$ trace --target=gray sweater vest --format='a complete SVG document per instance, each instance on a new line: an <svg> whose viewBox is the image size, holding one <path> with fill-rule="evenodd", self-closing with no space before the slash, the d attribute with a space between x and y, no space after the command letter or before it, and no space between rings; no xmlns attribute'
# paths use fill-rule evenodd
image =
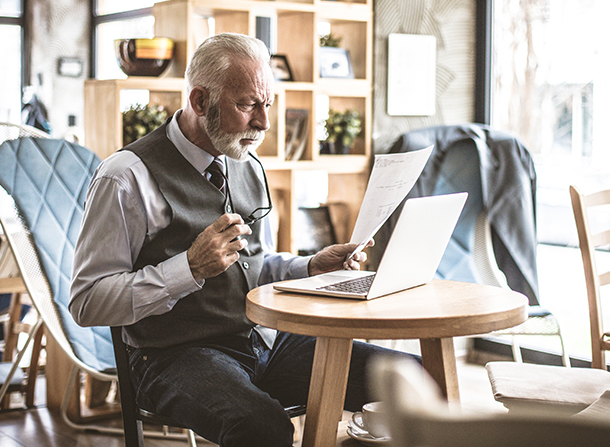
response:
<svg viewBox="0 0 610 447"><path fill-rule="evenodd" d="M208 340L232 334L247 335L254 324L245 316L245 297L248 291L256 287L262 268L264 255L262 250L260 221L252 225L252 235L247 236L248 247L240 252L240 259L219 276L207 279L202 289L179 300L171 310L164 314L147 317L132 325L125 327L128 343L135 347L167 347L185 343ZM134 272L148 265L155 265L188 249L199 233L211 224L224 213L229 203L220 192L185 159L166 136L166 123L150 134L126 147L140 157L154 179L172 211L171 223L143 246L134 266ZM265 190L251 162L239 162L226 158L228 185L235 212L245 217L264 203Z"/></svg>

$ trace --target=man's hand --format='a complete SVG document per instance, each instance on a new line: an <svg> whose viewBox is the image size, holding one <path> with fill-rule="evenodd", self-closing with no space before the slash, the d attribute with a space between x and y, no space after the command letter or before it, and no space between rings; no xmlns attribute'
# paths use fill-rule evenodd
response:
<svg viewBox="0 0 610 447"><path fill-rule="evenodd" d="M362 251L355 254L350 260L346 257L351 254L359 244L337 244L325 248L316 254L310 261L308 267L308 274L312 276L341 269L350 270L360 270L360 263L367 261L367 255ZM364 248L367 248L374 245L374 241L371 239Z"/></svg>
<svg viewBox="0 0 610 447"><path fill-rule="evenodd" d="M225 271L235 262L239 259L239 251L247 246L247 241L243 239L235 239L240 236L251 234L250 226L245 225L240 215L236 214L224 214L197 236L195 240L187 252L187 257L194 279L199 282L207 278L215 277Z"/></svg>

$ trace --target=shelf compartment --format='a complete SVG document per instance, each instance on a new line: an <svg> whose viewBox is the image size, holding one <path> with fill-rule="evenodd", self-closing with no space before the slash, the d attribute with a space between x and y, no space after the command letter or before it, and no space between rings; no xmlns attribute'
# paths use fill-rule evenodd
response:
<svg viewBox="0 0 610 447"><path fill-rule="evenodd" d="M122 134L121 92L127 90L147 90L149 94L149 105L161 105L167 109L168 114L172 114L184 105L185 98L184 89L184 80L180 78L129 77L125 79L107 80L85 80L85 145L91 149L102 159L106 158L117 150L123 147Z"/></svg>
<svg viewBox="0 0 610 447"><path fill-rule="evenodd" d="M314 66L314 60L317 56L314 51L317 47L318 37L315 24L314 13L300 13L280 11L277 17L277 54L281 54L286 55L293 74L294 80L298 82L311 82L315 79Z"/></svg>
<svg viewBox="0 0 610 447"><path fill-rule="evenodd" d="M339 47L347 50L349 54L354 74L354 78L357 80L371 79L371 73L370 66L372 46L372 29L369 22L330 19L324 20L319 13L316 19L321 22L326 22L330 23L330 33L335 37L340 37L341 41ZM315 59L316 61L316 77L319 77L319 55L317 54ZM330 78L319 78L325 80Z"/></svg>

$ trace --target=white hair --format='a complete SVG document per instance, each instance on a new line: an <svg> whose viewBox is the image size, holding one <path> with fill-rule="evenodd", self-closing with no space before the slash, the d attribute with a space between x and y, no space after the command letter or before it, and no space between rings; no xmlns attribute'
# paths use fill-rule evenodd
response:
<svg viewBox="0 0 610 447"><path fill-rule="evenodd" d="M262 64L269 64L270 57L268 49L261 40L245 35L234 33L222 33L206 39L197 49L193 55L186 70L187 94L197 85L207 89L212 99L218 99L222 92L226 79L228 70L233 62L240 59L247 59L260 62Z"/></svg>

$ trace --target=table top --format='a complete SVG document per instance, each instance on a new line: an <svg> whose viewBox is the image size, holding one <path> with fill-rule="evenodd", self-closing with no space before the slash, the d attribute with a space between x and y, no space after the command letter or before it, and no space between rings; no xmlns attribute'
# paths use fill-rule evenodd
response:
<svg viewBox="0 0 610 447"><path fill-rule="evenodd" d="M506 289L485 285L443 280L433 280L428 284L371 300L358 300L281 292L274 290L272 284L265 285L248 292L245 312L250 320L264 326L298 334L325 337L382 339L441 338L481 334L518 325L526 320L528 300L523 294Z"/></svg>

